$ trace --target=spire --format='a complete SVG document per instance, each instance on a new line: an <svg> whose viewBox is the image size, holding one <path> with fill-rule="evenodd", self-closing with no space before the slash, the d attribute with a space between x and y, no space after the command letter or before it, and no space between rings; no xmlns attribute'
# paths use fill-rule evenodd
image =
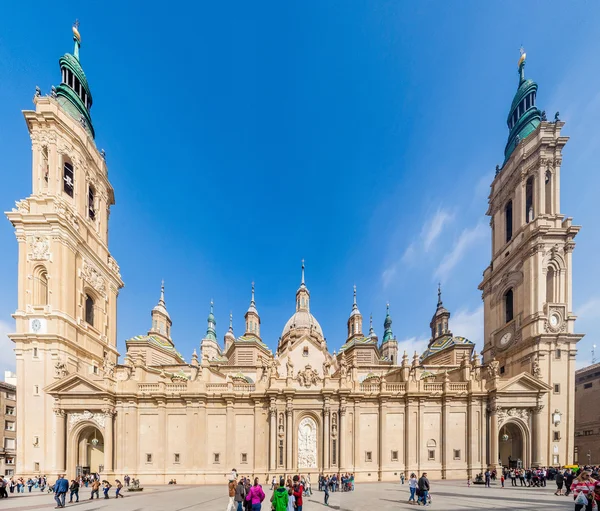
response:
<svg viewBox="0 0 600 511"><path fill-rule="evenodd" d="M206 338L212 340L217 341L216 330L216 321L214 315L214 303L211 298L210 307L210 312L207 319L208 326L207 327Z"/></svg>
<svg viewBox="0 0 600 511"><path fill-rule="evenodd" d="M357 316L355 315L360 315L360 312L357 305L357 289L355 284L353 287L353 304L351 313L350 317Z"/></svg>
<svg viewBox="0 0 600 511"><path fill-rule="evenodd" d="M95 135L90 114L90 110L92 105L92 97L88 82L80 62L80 56L81 38L79 30L79 22L77 19L72 27L74 46L73 54L65 54L59 59L59 63L61 70L61 83L56 89L56 99L60 107L85 129L93 139Z"/></svg>
<svg viewBox="0 0 600 511"><path fill-rule="evenodd" d="M310 306L309 305L310 294L308 289L305 283L305 262L302 258L301 271L301 283L299 288L296 294L296 311L303 310L309 311Z"/></svg>
<svg viewBox="0 0 600 511"><path fill-rule="evenodd" d="M170 330L172 323L171 319L166 307L164 291L164 279L161 282L161 288L160 297L156 306L151 310L152 326L149 334L155 335L157 334L170 340Z"/></svg>
<svg viewBox="0 0 600 511"><path fill-rule="evenodd" d="M539 126L542 117L540 110L536 107L537 85L533 80L525 78L524 70L527 56L523 47L521 47L518 63L519 84L510 108L507 120L507 124L509 131L509 135L507 143L505 147L505 164L517 146L523 141Z"/></svg>
<svg viewBox="0 0 600 511"><path fill-rule="evenodd" d="M161 293L160 297L159 304L165 305L164 292L164 279L162 279L161 282Z"/></svg>
<svg viewBox="0 0 600 511"><path fill-rule="evenodd" d="M232 311L230 311L229 320L229 330L227 330L233 334L233 329L232 320L233 316L232 315Z"/></svg>
<svg viewBox="0 0 600 511"><path fill-rule="evenodd" d="M369 333L369 337L373 337L376 335L374 331L373 324L373 316L371 312L370 317L370 322Z"/></svg>
<svg viewBox="0 0 600 511"><path fill-rule="evenodd" d="M250 313L255 313L258 317L258 312L256 308L255 299L255 284L256 283L252 282L251 287L251 299L250 303L246 316Z"/></svg>
<svg viewBox="0 0 600 511"><path fill-rule="evenodd" d="M441 291L441 283L438 283L438 301L437 306L438 308L442 306Z"/></svg>
<svg viewBox="0 0 600 511"><path fill-rule="evenodd" d="M301 274L301 287L305 287L305 263L304 259L302 259Z"/></svg>
<svg viewBox="0 0 600 511"><path fill-rule="evenodd" d="M387 303L386 306L386 316L384 321L384 325L385 331L384 329L383 344L387 341L391 340L394 338L392 330L392 320L390 314L389 307L389 303Z"/></svg>
<svg viewBox="0 0 600 511"><path fill-rule="evenodd" d="M252 335L260 339L260 317L255 304L255 289L254 282L252 282L251 295L251 300L250 305L245 315L246 325L245 335Z"/></svg>

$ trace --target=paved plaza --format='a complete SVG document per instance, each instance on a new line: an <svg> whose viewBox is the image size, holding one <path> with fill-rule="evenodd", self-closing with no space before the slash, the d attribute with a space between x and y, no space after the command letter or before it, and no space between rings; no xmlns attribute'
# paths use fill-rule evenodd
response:
<svg viewBox="0 0 600 511"><path fill-rule="evenodd" d="M467 487L465 481L432 481L432 508L448 511L495 510L573 510L573 501L571 497L559 497L552 495L556 488L552 482L545 488L501 488L497 485L487 488L480 486ZM89 501L90 490L84 488L81 494L80 504L67 504L67 508L72 508L81 511L101 510L170 511L198 510L207 511L226 511L228 499L226 485L218 486L158 486L146 487L142 493L133 494L125 492L126 498L122 499L99 500ZM376 511L420 509L407 503L409 486L389 483L358 484L355 492L345 493L331 493L329 508L340 511L369 510ZM54 501L51 495L38 493L13 496L1 503L2 509L21 510L50 509L54 508ZM315 492L312 497L305 499L303 511L325 511L322 492ZM263 506L263 511L270 511L270 506L266 502ZM267 488L267 499L272 492Z"/></svg>

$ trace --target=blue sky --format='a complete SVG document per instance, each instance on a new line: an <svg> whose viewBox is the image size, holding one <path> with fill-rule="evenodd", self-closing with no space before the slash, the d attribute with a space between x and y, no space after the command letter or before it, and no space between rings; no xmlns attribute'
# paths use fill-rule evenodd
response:
<svg viewBox="0 0 600 511"><path fill-rule="evenodd" d="M444 303L452 312L451 329L482 344L482 302L477 286L491 254L486 200L496 164L501 163L508 132L505 121L518 79L516 66L521 44L528 52L526 75L539 82L538 105L551 117L559 109L568 137L561 174L562 212L582 226L574 256L574 310L580 317L577 330L588 334L580 344L580 366L590 361L600 309L600 289L595 255L600 251L600 230L596 208L600 157L599 26L600 4L552 2L316 2L199 2L195 3L65 2L50 10L25 2L6 4L0 23L0 148L3 184L0 188L0 207L4 212L30 193L30 144L21 109L29 109L36 84L46 93L60 81L58 57L72 50L71 23L79 17L82 37L81 61L94 95L92 114L98 148L105 148L116 199L110 218L110 248L120 264L126 286L119 296L118 343L123 355L125 338L147 331L163 277L174 341L187 360L204 335L210 299L214 299L220 339L227 329L229 310L233 311L235 333L241 336L253 280L264 340L273 349L292 310L304 257L312 310L322 326L331 351L344 342L354 283L358 288L358 304L367 324L372 311L377 334L382 335L386 301L390 302L394 331L405 350L423 349L436 300L436 282L442 281ZM11 315L16 306L17 245L9 221L0 222L0 369L15 365L6 332L14 330Z"/></svg>

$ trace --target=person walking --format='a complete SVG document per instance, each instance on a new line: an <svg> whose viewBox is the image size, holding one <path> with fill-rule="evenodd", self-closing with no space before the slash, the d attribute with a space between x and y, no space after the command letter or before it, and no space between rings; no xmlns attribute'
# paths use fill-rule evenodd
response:
<svg viewBox="0 0 600 511"><path fill-rule="evenodd" d="M408 483L409 488L410 492L410 496L408 502L414 505L416 502L415 496L418 485L418 481L415 473L411 473Z"/></svg>
<svg viewBox="0 0 600 511"><path fill-rule="evenodd" d="M66 494L69 488L69 483L64 477L64 475L59 475L57 480L54 486L54 498L57 504L56 508L65 508L65 502Z"/></svg>
<svg viewBox="0 0 600 511"><path fill-rule="evenodd" d="M573 472L570 468L565 476L565 480L566 486L565 496L567 496L572 492L571 487L573 483L573 481L575 477Z"/></svg>
<svg viewBox="0 0 600 511"><path fill-rule="evenodd" d="M112 486L107 480L104 480L102 483L103 491L104 495L104 499L109 499L109 491Z"/></svg>
<svg viewBox="0 0 600 511"><path fill-rule="evenodd" d="M489 470L486 470L485 475L485 486L487 487L491 487L491 474Z"/></svg>
<svg viewBox="0 0 600 511"><path fill-rule="evenodd" d="M324 489L324 502L325 506L328 506L329 496L330 496L329 489L329 485L327 484L325 484Z"/></svg>
<svg viewBox="0 0 600 511"><path fill-rule="evenodd" d="M99 499L99 493L100 483L98 479L94 478L91 484L91 493L90 500L93 500L95 494L97 499Z"/></svg>
<svg viewBox="0 0 600 511"><path fill-rule="evenodd" d="M422 501L423 505L426 506L428 505L428 496L430 489L430 484L427 477L427 473L424 472L418 482L418 487L420 495L419 496L419 501Z"/></svg>
<svg viewBox="0 0 600 511"><path fill-rule="evenodd" d="M244 482L244 478L241 478L238 483L235 489L234 500L237 503L236 507L237 511L243 511L243 504L246 494Z"/></svg>
<svg viewBox="0 0 600 511"><path fill-rule="evenodd" d="M562 472L558 471L555 477L555 481L557 486L557 490L554 494L558 496L563 495L562 491L564 483L564 476Z"/></svg>
<svg viewBox="0 0 600 511"><path fill-rule="evenodd" d="M405 481L405 477L404 473L401 473L400 480L401 478L401 484L404 485Z"/></svg>
<svg viewBox="0 0 600 511"><path fill-rule="evenodd" d="M124 498L124 496L121 492L123 485L120 480L116 479L115 481L116 487L116 491L115 498L117 498L118 500L119 497Z"/></svg>
<svg viewBox="0 0 600 511"><path fill-rule="evenodd" d="M257 476L254 480L254 485L250 488L249 492L245 499L250 502L252 506L252 511L261 511L261 505L265 497L264 491L259 483L259 479Z"/></svg>
<svg viewBox="0 0 600 511"><path fill-rule="evenodd" d="M8 494L6 489L8 484L8 482L4 477L3 475L0 475L0 498L8 498Z"/></svg>
<svg viewBox="0 0 600 511"><path fill-rule="evenodd" d="M229 499L226 511L234 511L236 507L235 504L235 499L236 487L237 485L233 473L229 476L228 487L228 495Z"/></svg>
<svg viewBox="0 0 600 511"><path fill-rule="evenodd" d="M285 486L285 480L282 476L279 482L279 486L273 493L270 500L272 507L273 511L287 511L288 507L289 497L288 490Z"/></svg>
<svg viewBox="0 0 600 511"><path fill-rule="evenodd" d="M75 495L76 499L76 502L79 502L79 496L78 494L80 485L79 482L74 479L71 482L69 489L70 493L70 498L69 503L73 503L73 498Z"/></svg>
<svg viewBox="0 0 600 511"><path fill-rule="evenodd" d="M575 511L591 511L594 503L594 490L597 482L591 478L591 471L587 470L583 470L573 482L571 486L574 495Z"/></svg>

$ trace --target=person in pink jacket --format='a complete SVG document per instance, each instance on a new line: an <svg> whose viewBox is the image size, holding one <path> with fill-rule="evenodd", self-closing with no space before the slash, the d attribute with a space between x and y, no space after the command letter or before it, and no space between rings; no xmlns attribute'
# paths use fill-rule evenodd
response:
<svg viewBox="0 0 600 511"><path fill-rule="evenodd" d="M261 504L265 498L265 494L259 482L259 478L257 476L254 480L254 485L250 489L247 496L246 495L246 500L250 502L252 507L252 511L261 511Z"/></svg>

